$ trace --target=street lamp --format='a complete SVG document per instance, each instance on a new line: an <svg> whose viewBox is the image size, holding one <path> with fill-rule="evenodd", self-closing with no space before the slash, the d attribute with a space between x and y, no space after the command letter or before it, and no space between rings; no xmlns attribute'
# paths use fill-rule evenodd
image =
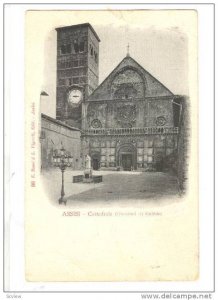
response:
<svg viewBox="0 0 218 300"><path fill-rule="evenodd" d="M60 168L60 169L62 173L62 180L61 193L61 197L59 200L59 204L60 204L64 203L66 206L66 199L64 199L65 192L64 191L64 172L66 168L72 166L73 158L74 157L69 154L68 154L62 144L62 146L59 153L57 150L53 156L53 165Z"/></svg>

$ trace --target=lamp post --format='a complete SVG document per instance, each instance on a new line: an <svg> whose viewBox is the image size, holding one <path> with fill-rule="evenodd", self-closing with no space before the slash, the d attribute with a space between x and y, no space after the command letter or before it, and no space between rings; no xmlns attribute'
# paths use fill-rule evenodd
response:
<svg viewBox="0 0 218 300"><path fill-rule="evenodd" d="M61 198L59 198L59 204L60 204L64 203L66 206L66 199L64 199L65 194L64 189L64 172L66 168L72 166L73 158L70 154L66 153L66 151L62 144L62 146L59 152L56 152L53 156L53 165L60 168L62 175L61 193Z"/></svg>

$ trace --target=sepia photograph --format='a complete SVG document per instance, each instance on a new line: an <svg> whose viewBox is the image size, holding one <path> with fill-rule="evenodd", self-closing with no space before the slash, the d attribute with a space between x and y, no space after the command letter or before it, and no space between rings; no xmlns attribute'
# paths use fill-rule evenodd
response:
<svg viewBox="0 0 218 300"><path fill-rule="evenodd" d="M113 282L156 281L194 281L198 279L198 146L197 57L197 13L193 10L154 10L38 11L30 10L26 12L25 33L25 176L25 275L28 282L53 282L109 281Z"/></svg>
<svg viewBox="0 0 218 300"><path fill-rule="evenodd" d="M121 205L134 205L134 203L165 204L167 200L180 201L187 188L187 173L190 130L189 125L188 62L188 44L187 35L178 28L159 30L155 28L135 28L128 24L121 26L98 25L94 28L90 22L51 28L45 41L45 81L40 97L41 118L40 122L41 176L52 204L66 204L70 206L92 204Z"/></svg>
<svg viewBox="0 0 218 300"><path fill-rule="evenodd" d="M13 3L2 3L3 97L3 194L2 209L3 261L2 265L3 285L0 299L18 298L57 299L63 298L118 299L214 299L216 293L215 234L216 225L215 184L215 3L156 3L91 3L69 3L35 2Z"/></svg>

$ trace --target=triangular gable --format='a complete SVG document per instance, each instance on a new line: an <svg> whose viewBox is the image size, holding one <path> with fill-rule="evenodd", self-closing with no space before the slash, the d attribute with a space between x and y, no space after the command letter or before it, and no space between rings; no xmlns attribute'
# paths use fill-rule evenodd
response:
<svg viewBox="0 0 218 300"><path fill-rule="evenodd" d="M130 56L126 56L118 65L106 78L93 92L89 97L89 100L109 100L111 99L110 90L110 86L112 81L115 77L120 71L125 68L127 69L129 67L134 69L140 73L144 80L146 84L145 98L146 97L171 96L174 94L148 72L131 57Z"/></svg>

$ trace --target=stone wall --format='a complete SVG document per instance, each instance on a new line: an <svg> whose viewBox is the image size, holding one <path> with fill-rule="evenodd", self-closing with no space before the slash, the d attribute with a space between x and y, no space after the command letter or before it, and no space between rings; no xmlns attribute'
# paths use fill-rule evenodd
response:
<svg viewBox="0 0 218 300"><path fill-rule="evenodd" d="M91 25L87 23L78 25L57 28L57 73L56 96L57 100L56 111L56 118L67 123L72 127L81 128L81 118L82 110L81 103L76 107L69 102L69 94L72 89L77 89L79 88L82 93L84 99L86 99L94 90L98 85L98 75L99 53L99 44L100 40Z"/></svg>
<svg viewBox="0 0 218 300"><path fill-rule="evenodd" d="M73 28L68 27L64 28L58 28L57 31L57 88L56 95L57 99L56 114L58 119L64 119L66 112L67 91L70 86L78 84L82 86L86 89L87 83L87 64L88 42L87 38L88 34L88 27L78 27ZM77 48L80 43L83 43L83 51L78 51ZM64 47L70 51L63 52ZM72 115L71 111L67 111L68 115ZM69 109L68 105L67 109ZM66 48L69 47L70 49Z"/></svg>
<svg viewBox="0 0 218 300"><path fill-rule="evenodd" d="M169 134L167 135L157 135L135 136L110 136L108 137L104 136L100 137L88 136L82 138L83 150L84 151L83 156L87 154L98 159L99 161L99 168L116 168L121 166L120 155L120 151L125 147L130 147L129 152L133 157L133 169L151 170L155 170L160 171L169 170L175 162L170 160L170 158L174 152L177 147L177 134Z"/></svg>
<svg viewBox="0 0 218 300"><path fill-rule="evenodd" d="M124 166L127 171L127 165L130 165L130 169L145 170L157 170L161 171L169 169L175 164L175 159L174 154L177 148L177 132L174 118L173 103L174 95L163 85L142 67L133 59L127 55L121 62L95 90L83 104L83 126L82 147L84 154L89 154L92 158L92 163L99 168L119 168Z"/></svg>
<svg viewBox="0 0 218 300"><path fill-rule="evenodd" d="M155 126L172 127L174 126L173 117L173 106L172 102L174 97L166 98L159 97L148 101L148 107L147 114L145 114L146 118L144 126L155 127Z"/></svg>
<svg viewBox="0 0 218 300"><path fill-rule="evenodd" d="M86 121L86 129L105 128L113 128L156 127L174 127L173 112L173 104L172 106L173 97L158 97L151 99L143 99L139 100L135 99L122 101L123 100L93 101L89 101L83 104L86 108L85 107L86 115L85 114Z"/></svg>
<svg viewBox="0 0 218 300"><path fill-rule="evenodd" d="M189 108L189 104L188 100L190 100L186 97L180 97L177 101L181 106L181 113L179 123L178 147L178 151L177 156L178 154L176 170L178 178L179 186L181 192L183 192L186 190L187 176L188 166L188 162L189 156L188 158L189 144L190 131Z"/></svg>
<svg viewBox="0 0 218 300"><path fill-rule="evenodd" d="M73 164L72 169L80 169L82 162L81 156L80 131L52 118L42 114L41 125L41 133L40 137L41 145L41 165L42 169L48 169L52 167L52 157L55 150L59 150L63 144L65 149L73 155Z"/></svg>
<svg viewBox="0 0 218 300"><path fill-rule="evenodd" d="M82 140L84 155L88 154L93 158L93 163L97 162L98 168L120 168L124 162L124 156L131 161L131 168L139 170L157 170L161 171L171 169L175 161L174 153L177 147L177 136L176 132L165 134L165 129L176 127L174 123L173 101L174 96L163 87L159 82L155 80L133 61L126 58L121 64L122 68L118 67L117 72L113 71L105 81L94 92L83 105L83 129L85 133ZM146 97L150 89L153 85L160 88L157 88L163 95L151 97ZM159 130L160 134L150 134L146 129ZM120 129L127 129L127 135L123 130L117 135L113 133ZM146 130L141 135L134 131L136 129ZM133 130L132 134L128 133L128 129ZM135 65L126 65L130 62ZM102 129L102 133L97 132Z"/></svg>

